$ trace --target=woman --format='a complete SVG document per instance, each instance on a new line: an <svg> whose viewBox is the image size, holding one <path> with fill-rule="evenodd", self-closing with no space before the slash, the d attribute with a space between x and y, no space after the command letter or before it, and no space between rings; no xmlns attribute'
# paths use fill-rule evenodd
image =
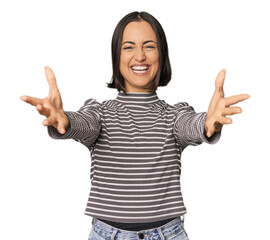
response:
<svg viewBox="0 0 270 240"><path fill-rule="evenodd" d="M73 139L85 145L91 152L91 188L85 214L93 217L92 226L89 239L188 239L183 223L186 210L183 201L180 184L181 163L180 159L182 151L189 145L198 145L204 142L214 145L220 138L223 124L229 124L233 121L225 115L241 113L241 107L229 107L250 97L246 94L224 98L223 86L225 77L225 70L221 71L217 76L215 84L216 88L208 108L208 112L195 113L194 109L185 102L170 105L157 97L156 89L160 86L166 86L171 78L171 70L165 33L157 20L147 12L132 12L120 20L114 32L112 40L112 57L113 71L112 82L107 85L111 88L115 88L119 91L116 99L106 100L100 103L90 97L77 112L64 111L60 94L54 74L49 67L45 67L45 71L50 90L47 98L42 99L26 96L20 98L26 102L36 107L39 113L47 117L42 123L48 127L48 134L55 139Z"/></svg>

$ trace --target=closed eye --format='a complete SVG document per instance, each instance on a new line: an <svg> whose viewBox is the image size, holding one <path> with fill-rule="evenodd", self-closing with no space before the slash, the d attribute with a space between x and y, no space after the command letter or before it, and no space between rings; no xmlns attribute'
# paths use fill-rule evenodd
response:
<svg viewBox="0 0 270 240"><path fill-rule="evenodd" d="M157 47L153 46L146 46L145 48L151 49L155 49ZM125 50L129 50L133 48L134 47L129 46L127 47L122 48Z"/></svg>
<svg viewBox="0 0 270 240"><path fill-rule="evenodd" d="M123 49L125 50L130 49L132 49L132 47L124 47Z"/></svg>

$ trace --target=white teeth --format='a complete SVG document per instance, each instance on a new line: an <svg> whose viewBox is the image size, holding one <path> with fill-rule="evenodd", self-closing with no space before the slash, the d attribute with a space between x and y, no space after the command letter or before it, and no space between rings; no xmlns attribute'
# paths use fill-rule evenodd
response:
<svg viewBox="0 0 270 240"><path fill-rule="evenodd" d="M147 72L147 70L133 70L134 73L143 73Z"/></svg>
<svg viewBox="0 0 270 240"><path fill-rule="evenodd" d="M132 70L146 70L150 67L148 66L134 66L133 65Z"/></svg>

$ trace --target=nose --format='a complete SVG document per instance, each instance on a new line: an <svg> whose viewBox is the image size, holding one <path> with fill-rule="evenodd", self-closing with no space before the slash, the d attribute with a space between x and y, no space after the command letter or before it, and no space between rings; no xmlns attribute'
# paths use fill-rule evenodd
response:
<svg viewBox="0 0 270 240"><path fill-rule="evenodd" d="M135 60L140 61L138 62L144 61L146 57L145 58L145 53L143 49L144 48L137 48L135 51L134 56Z"/></svg>

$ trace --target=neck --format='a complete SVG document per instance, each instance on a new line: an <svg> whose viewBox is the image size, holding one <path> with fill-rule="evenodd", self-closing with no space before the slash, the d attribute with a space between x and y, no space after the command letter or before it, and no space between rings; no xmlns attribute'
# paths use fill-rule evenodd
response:
<svg viewBox="0 0 270 240"><path fill-rule="evenodd" d="M159 102L160 100L158 97L156 92L153 93L149 92L126 92L126 95L123 91L119 91L118 95L116 99L118 101L122 104L133 105L139 105L146 106Z"/></svg>

